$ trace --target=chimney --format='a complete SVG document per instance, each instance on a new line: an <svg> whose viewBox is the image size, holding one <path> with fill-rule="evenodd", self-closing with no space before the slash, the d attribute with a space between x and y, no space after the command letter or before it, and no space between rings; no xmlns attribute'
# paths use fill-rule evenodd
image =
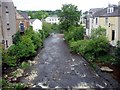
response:
<svg viewBox="0 0 120 90"><path fill-rule="evenodd" d="M118 6L120 6L120 0L118 3Z"/></svg>

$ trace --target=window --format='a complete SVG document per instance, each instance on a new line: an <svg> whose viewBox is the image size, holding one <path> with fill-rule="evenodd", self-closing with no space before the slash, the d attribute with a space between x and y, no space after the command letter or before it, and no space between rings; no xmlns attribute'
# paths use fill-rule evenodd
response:
<svg viewBox="0 0 120 90"><path fill-rule="evenodd" d="M9 13L7 10L6 13Z"/></svg>
<svg viewBox="0 0 120 90"><path fill-rule="evenodd" d="M9 13L6 13L6 23L9 23Z"/></svg>
<svg viewBox="0 0 120 90"><path fill-rule="evenodd" d="M10 30L10 28L7 28L7 30Z"/></svg>
<svg viewBox="0 0 120 90"><path fill-rule="evenodd" d="M110 9L110 13L113 13L114 11L114 7L111 7Z"/></svg>
<svg viewBox="0 0 120 90"><path fill-rule="evenodd" d="M8 8L8 6L4 6L7 8Z"/></svg>
<svg viewBox="0 0 120 90"><path fill-rule="evenodd" d="M113 13L114 11L114 7L109 7L108 6L107 13Z"/></svg>
<svg viewBox="0 0 120 90"><path fill-rule="evenodd" d="M6 48L8 48L8 41L6 39Z"/></svg>
<svg viewBox="0 0 120 90"><path fill-rule="evenodd" d="M20 27L20 32L24 32L25 28L24 23L21 22L19 25Z"/></svg>
<svg viewBox="0 0 120 90"><path fill-rule="evenodd" d="M115 30L112 30L112 40L115 40Z"/></svg>
<svg viewBox="0 0 120 90"><path fill-rule="evenodd" d="M105 24L108 24L108 17L105 17Z"/></svg>
<svg viewBox="0 0 120 90"><path fill-rule="evenodd" d="M98 23L98 18L96 18L96 26Z"/></svg>
<svg viewBox="0 0 120 90"><path fill-rule="evenodd" d="M110 8L108 8L107 11L107 13L110 13Z"/></svg>
<svg viewBox="0 0 120 90"><path fill-rule="evenodd" d="M8 8L8 6L6 6L6 13L9 13Z"/></svg>

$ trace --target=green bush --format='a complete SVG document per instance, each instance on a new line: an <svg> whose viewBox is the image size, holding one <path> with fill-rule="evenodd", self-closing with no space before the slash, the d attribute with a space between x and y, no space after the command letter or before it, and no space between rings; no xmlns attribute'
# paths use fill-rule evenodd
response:
<svg viewBox="0 0 120 90"><path fill-rule="evenodd" d="M5 49L2 53L2 62L4 67L4 63L5 64L12 67L15 66L16 66L16 60L17 62L16 56L9 55Z"/></svg>
<svg viewBox="0 0 120 90"><path fill-rule="evenodd" d="M42 34L38 32L33 31L33 28L31 26L29 29L25 31L25 36L28 36L32 41L35 46L35 49L37 49L42 46L43 40L42 42L43 38L42 40Z"/></svg>
<svg viewBox="0 0 120 90"><path fill-rule="evenodd" d="M48 23L45 23L44 21L43 26L43 28L42 26L44 33L43 31L44 37L45 38L49 36L49 35L52 31L52 24Z"/></svg>
<svg viewBox="0 0 120 90"><path fill-rule="evenodd" d="M109 47L109 43L107 39L105 38L107 37L99 37L99 38L87 40L81 40L70 42L70 46L71 50L77 53L81 53L81 54L86 56L87 58L92 59L96 58L105 54L107 54L108 49Z"/></svg>
<svg viewBox="0 0 120 90"><path fill-rule="evenodd" d="M17 46L13 44L13 45L8 48L7 53L11 56L15 56L17 53Z"/></svg>
<svg viewBox="0 0 120 90"><path fill-rule="evenodd" d="M89 40L79 40L77 41L70 42L70 47L72 51L83 54L88 50L86 49L89 42Z"/></svg>
<svg viewBox="0 0 120 90"><path fill-rule="evenodd" d="M94 39L102 36L106 36L106 29L100 26L97 28L92 30L91 34L91 38Z"/></svg>
<svg viewBox="0 0 120 90"><path fill-rule="evenodd" d="M18 60L19 59L22 58L26 58L30 56L33 56L35 53L35 47L31 39L27 36L22 36L21 39L22 40L15 45L12 45L8 50L8 54L12 56L16 56Z"/></svg>
<svg viewBox="0 0 120 90"><path fill-rule="evenodd" d="M15 35L14 34L12 38L13 40L13 44L17 44L20 40L21 39L21 35L18 31Z"/></svg>
<svg viewBox="0 0 120 90"><path fill-rule="evenodd" d="M52 28L51 26L52 32L56 33L60 33L59 25L55 23L56 24L52 24Z"/></svg>
<svg viewBox="0 0 120 90"><path fill-rule="evenodd" d="M27 30L26 29L23 35L23 36L27 36L31 38L31 37L34 33L36 31L34 31L32 26L30 26Z"/></svg>
<svg viewBox="0 0 120 90"><path fill-rule="evenodd" d="M33 57L36 53L36 51L34 50L36 50L40 47L42 47L43 43L43 41L48 35L51 30L51 24L44 23L46 24L43 26L44 31L42 30L39 32L35 32L32 27L30 27L26 30L25 31L23 34L21 34L18 32L13 36L13 40L14 44L10 47L9 48L8 50L4 51L3 51L2 55L3 53L2 57L3 55L2 60L3 58L3 63L8 65L11 66L16 66L17 61L22 60L26 60L28 58Z"/></svg>
<svg viewBox="0 0 120 90"><path fill-rule="evenodd" d="M108 54L108 55L101 56L97 58L98 62L106 63L110 63L114 61L115 61L113 56Z"/></svg>
<svg viewBox="0 0 120 90"><path fill-rule="evenodd" d="M118 41L117 46L115 50L115 60L116 66L117 64L120 68L120 41Z"/></svg>
<svg viewBox="0 0 120 90"><path fill-rule="evenodd" d="M102 36L100 37L99 37L95 39L94 38L92 42L93 42L91 45L92 49L93 47L95 57L97 57L101 55L102 53L104 56L104 53L107 53L109 49L109 42L106 37Z"/></svg>
<svg viewBox="0 0 120 90"><path fill-rule="evenodd" d="M29 67L30 67L30 63L26 62L22 62L20 66L20 68L25 70L26 69Z"/></svg>
<svg viewBox="0 0 120 90"><path fill-rule="evenodd" d="M34 56L36 51L35 50L35 46L30 38L31 37L26 36L22 36L21 39L22 40L15 45L12 45L8 50L8 54L12 56L16 56L17 58L18 59L30 57Z"/></svg>
<svg viewBox="0 0 120 90"><path fill-rule="evenodd" d="M106 30L104 28L100 27L99 27L96 29L92 30L92 32L91 39L85 40L81 40L85 37L83 36L84 32L84 29L81 25L80 27L70 27L68 32L65 32L65 38L68 42L69 40L69 46L70 44L71 51L82 54L84 56L85 56L86 59L92 62L96 61L95 62L97 61L95 60L98 60L102 62L108 62L113 60L114 58L110 55L108 54L110 46L109 48L109 42L106 37L105 34L106 34ZM106 56L111 56L111 58L109 58ZM116 55L119 56L120 56L120 55Z"/></svg>
<svg viewBox="0 0 120 90"><path fill-rule="evenodd" d="M19 58L26 58L32 56L34 56L36 51L35 52L35 47L32 41L29 37L25 36L23 36L21 40L21 42L20 42L16 45L17 49L16 47L16 53L17 51L16 56Z"/></svg>
<svg viewBox="0 0 120 90"><path fill-rule="evenodd" d="M75 40L73 41L82 40L84 39L84 30L83 26L77 26L79 27L71 26L68 31L69 32L65 32L65 39L68 41Z"/></svg>
<svg viewBox="0 0 120 90"><path fill-rule="evenodd" d="M32 36L31 39L34 45L35 45L35 49L37 49L42 46L42 42L43 44L40 33L35 32Z"/></svg>
<svg viewBox="0 0 120 90"><path fill-rule="evenodd" d="M39 33L41 37L41 40L44 41L46 37L44 33L45 33L44 30L39 30Z"/></svg>
<svg viewBox="0 0 120 90"><path fill-rule="evenodd" d="M41 40L43 40L47 37L48 37L50 33L59 33L60 32L59 29L59 25L57 24L52 24L44 22L43 23L42 29L43 27L43 29L39 31L42 35L43 39Z"/></svg>

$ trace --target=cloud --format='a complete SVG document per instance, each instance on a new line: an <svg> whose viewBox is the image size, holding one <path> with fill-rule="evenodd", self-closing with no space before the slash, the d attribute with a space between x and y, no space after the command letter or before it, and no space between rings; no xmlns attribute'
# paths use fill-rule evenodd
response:
<svg viewBox="0 0 120 90"><path fill-rule="evenodd" d="M91 8L97 8L108 7L106 6L110 3L117 4L119 0L13 0L14 5L17 6L17 9L22 10L53 10L60 9L62 6L62 4L73 4L77 6L78 6L79 10L85 10L83 11L88 10Z"/></svg>

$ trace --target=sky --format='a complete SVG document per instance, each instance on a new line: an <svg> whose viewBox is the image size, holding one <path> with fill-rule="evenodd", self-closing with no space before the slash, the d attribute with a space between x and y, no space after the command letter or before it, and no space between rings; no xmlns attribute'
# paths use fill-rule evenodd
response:
<svg viewBox="0 0 120 90"><path fill-rule="evenodd" d="M91 8L103 8L108 6L108 4L118 4L118 3L120 0L12 0L14 4L17 8L17 10L54 10L61 9L61 8L63 4L73 4L77 6L78 6L78 10L87 11Z"/></svg>

